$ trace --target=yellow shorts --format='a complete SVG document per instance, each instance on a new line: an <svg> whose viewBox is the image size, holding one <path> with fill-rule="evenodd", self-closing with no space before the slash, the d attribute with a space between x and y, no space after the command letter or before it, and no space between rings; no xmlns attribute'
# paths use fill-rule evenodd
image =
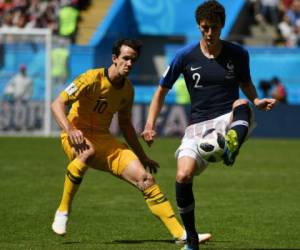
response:
<svg viewBox="0 0 300 250"><path fill-rule="evenodd" d="M84 136L93 144L96 153L93 159L89 162L89 166L96 169L106 171L111 173L117 176L120 176L123 170L128 166L131 161L139 159L132 150L130 150L126 144L120 142L111 135L110 134L98 135L94 135L90 136L85 134ZM61 133L61 140L64 151L71 162L76 156L75 150L73 148L70 144L66 133Z"/></svg>

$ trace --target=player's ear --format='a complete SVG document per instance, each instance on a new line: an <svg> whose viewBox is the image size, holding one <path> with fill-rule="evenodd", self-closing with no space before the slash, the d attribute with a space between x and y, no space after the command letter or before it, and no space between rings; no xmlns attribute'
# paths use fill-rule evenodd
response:
<svg viewBox="0 0 300 250"><path fill-rule="evenodd" d="M113 64L116 64L117 56L114 54L112 54L112 60Z"/></svg>

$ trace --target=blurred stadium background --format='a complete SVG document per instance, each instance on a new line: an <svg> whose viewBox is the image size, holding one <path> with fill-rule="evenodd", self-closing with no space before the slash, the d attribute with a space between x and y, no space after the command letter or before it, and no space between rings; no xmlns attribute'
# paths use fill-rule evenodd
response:
<svg viewBox="0 0 300 250"><path fill-rule="evenodd" d="M136 37L144 42L144 51L131 77L136 89L134 116L134 123L138 131L142 129L146 110L159 78L177 49L192 41L198 41L200 36L194 18L195 7L203 1L163 0L159 1L119 0L84 1L76 0L28 1L24 0L0 1L1 16L0 21L0 93L1 103L0 134L42 134L49 135L57 132L57 128L50 115L49 106L51 99L78 75L88 69L100 66L108 66L111 60L111 44L118 37ZM227 17L226 25L222 32L222 38L245 45L250 53L252 78L258 89L259 95L264 95L259 83L264 82L269 83L274 76L280 79L287 91L287 105L282 105L268 114L257 114L258 126L253 136L276 137L300 137L300 131L293 126L300 123L300 76L299 72L300 60L299 38L300 34L300 0L277 0L271 1L239 0L220 0L226 9ZM26 105L10 105L5 97L5 87L22 63L26 65L28 74L33 80L33 90L32 97ZM172 90L167 97L167 105L162 116L159 132L163 135L181 134L187 120L182 107L176 106L176 91ZM52 33L51 37L37 33L36 29L46 29ZM290 33L286 36L286 26L290 27ZM113 125L113 132L118 133L117 128ZM287 22L286 17L290 18Z"/></svg>

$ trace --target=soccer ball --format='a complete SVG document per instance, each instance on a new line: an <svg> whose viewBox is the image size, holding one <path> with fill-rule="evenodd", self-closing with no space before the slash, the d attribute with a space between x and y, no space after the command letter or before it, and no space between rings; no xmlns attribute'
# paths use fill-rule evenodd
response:
<svg viewBox="0 0 300 250"><path fill-rule="evenodd" d="M217 162L222 160L223 158L224 151L225 145L225 139L223 135L215 130L216 129L211 129L207 131L206 131L203 136L199 140L197 144L197 147L200 154L203 159L209 162Z"/></svg>

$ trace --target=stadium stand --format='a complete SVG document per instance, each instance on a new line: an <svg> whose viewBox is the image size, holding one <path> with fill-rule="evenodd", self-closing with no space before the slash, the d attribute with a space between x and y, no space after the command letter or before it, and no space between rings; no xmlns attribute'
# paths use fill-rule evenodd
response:
<svg viewBox="0 0 300 250"><path fill-rule="evenodd" d="M62 10L67 7L74 10L78 11L83 10L90 5L90 1L78 0L53 0L49 1L39 0L34 0L30 1L26 0L10 0L6 1L0 1L0 28L11 28L15 27L22 28L47 28L51 29L54 35L61 35L61 29L62 23L66 20L62 20L61 15ZM70 17L72 13L70 11L66 13L68 19L66 23L70 24ZM76 32L79 18L76 18L74 25L74 32Z"/></svg>
<svg viewBox="0 0 300 250"><path fill-rule="evenodd" d="M84 45L88 44L89 41L99 25L100 25L112 4L112 0L100 0L102 1L93 0L88 8L80 12L80 21L78 25L78 31L77 44Z"/></svg>

